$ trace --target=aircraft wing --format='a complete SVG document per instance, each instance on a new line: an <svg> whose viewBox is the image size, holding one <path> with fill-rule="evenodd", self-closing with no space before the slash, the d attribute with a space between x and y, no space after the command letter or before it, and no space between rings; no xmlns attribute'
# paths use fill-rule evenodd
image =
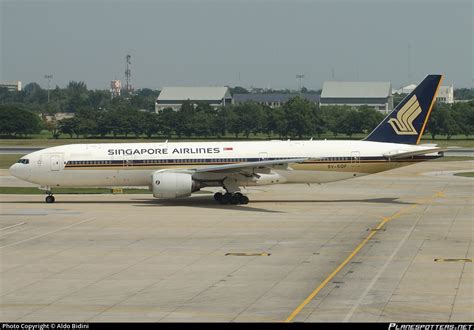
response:
<svg viewBox="0 0 474 330"><path fill-rule="evenodd" d="M229 172L245 170L252 170L256 168L268 168L280 165L282 166L287 165L291 163L296 163L303 162L309 158L286 158L288 159L270 160L266 160L251 162L245 162L236 164L216 165L203 168L197 168L192 171L196 173L203 172Z"/></svg>
<svg viewBox="0 0 474 330"><path fill-rule="evenodd" d="M398 159L419 155L423 155L438 152L446 151L448 149L446 148L432 148L428 149L425 149L413 151L409 151L397 150L386 153L383 156L386 158L394 159Z"/></svg>

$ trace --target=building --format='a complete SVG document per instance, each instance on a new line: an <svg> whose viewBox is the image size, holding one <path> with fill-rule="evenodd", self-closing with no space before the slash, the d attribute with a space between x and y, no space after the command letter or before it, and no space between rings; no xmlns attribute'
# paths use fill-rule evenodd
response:
<svg viewBox="0 0 474 330"><path fill-rule="evenodd" d="M297 93L264 93L260 94L251 93L247 94L233 94L234 104L241 104L247 102L254 102L266 106L273 108L279 107L293 98L300 95ZM319 103L320 94L314 94L302 93L301 97L314 103Z"/></svg>
<svg viewBox="0 0 474 330"><path fill-rule="evenodd" d="M230 91L228 87L164 87L161 91L155 103L155 112L159 112L166 108L171 108L175 111L179 109L184 102L188 101L194 104L201 103L205 103L215 108L233 103L233 100Z"/></svg>
<svg viewBox="0 0 474 330"><path fill-rule="evenodd" d="M442 103L453 104L454 102L454 87L455 86L452 85L448 86L440 86L436 97L436 101Z"/></svg>
<svg viewBox="0 0 474 330"><path fill-rule="evenodd" d="M393 100L391 84L390 82L352 82L328 81L324 83L320 100L320 106L336 105L349 106L355 108L365 105L370 106L381 112L388 113L393 109Z"/></svg>
<svg viewBox="0 0 474 330"><path fill-rule="evenodd" d="M22 82L20 81L4 81L0 82L0 88L7 88L9 92L10 91L21 91L22 89Z"/></svg>
<svg viewBox="0 0 474 330"><path fill-rule="evenodd" d="M399 88L401 89L395 90L397 89L393 89L392 93L395 94L408 94L412 92L417 86L416 84L411 84L406 86Z"/></svg>
<svg viewBox="0 0 474 330"><path fill-rule="evenodd" d="M436 100L437 102L450 104L454 103L454 88L453 84L448 86L440 86L437 93ZM394 94L409 94L418 86L415 84L411 84L409 85L401 88L397 90L394 90Z"/></svg>
<svg viewBox="0 0 474 330"><path fill-rule="evenodd" d="M121 95L121 90L122 86L121 85L121 81L119 80L112 80L110 86L111 98L117 97Z"/></svg>
<svg viewBox="0 0 474 330"><path fill-rule="evenodd" d="M56 113L53 115L45 115L43 116L47 122L52 122L59 121L65 119L71 118L75 116L75 113Z"/></svg>

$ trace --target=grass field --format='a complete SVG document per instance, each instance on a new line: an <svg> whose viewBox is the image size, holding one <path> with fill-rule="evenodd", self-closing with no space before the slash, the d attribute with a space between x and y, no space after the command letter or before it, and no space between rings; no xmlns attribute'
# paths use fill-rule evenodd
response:
<svg viewBox="0 0 474 330"><path fill-rule="evenodd" d="M474 178L474 172L463 172L459 173L456 173L453 175L465 177L470 177Z"/></svg>
<svg viewBox="0 0 474 330"><path fill-rule="evenodd" d="M434 140L428 139L422 139L420 143L421 144L436 144L440 147L453 147L474 148L474 139L453 139L449 140L445 139L438 139Z"/></svg>
<svg viewBox="0 0 474 330"><path fill-rule="evenodd" d="M105 188L57 188L52 190L55 195L57 194L111 194L113 189ZM45 191L39 189L35 187L0 187L0 194L45 194ZM123 189L123 194L148 194L151 192L147 189Z"/></svg>
<svg viewBox="0 0 474 330"><path fill-rule="evenodd" d="M16 163L18 159L19 159L24 155L22 154L0 154L0 169L4 169L9 168L12 164Z"/></svg>

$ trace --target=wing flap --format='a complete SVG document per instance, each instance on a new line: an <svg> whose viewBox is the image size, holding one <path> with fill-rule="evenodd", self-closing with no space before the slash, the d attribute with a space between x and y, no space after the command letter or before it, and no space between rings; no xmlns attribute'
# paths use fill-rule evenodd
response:
<svg viewBox="0 0 474 330"><path fill-rule="evenodd" d="M191 170L196 173L205 172L218 172L239 170L260 168L264 168L276 166L281 165L287 165L291 163L296 163L303 162L309 158L291 158L289 159L270 160L266 160L251 162L246 162L234 164L216 165L203 168L198 168Z"/></svg>

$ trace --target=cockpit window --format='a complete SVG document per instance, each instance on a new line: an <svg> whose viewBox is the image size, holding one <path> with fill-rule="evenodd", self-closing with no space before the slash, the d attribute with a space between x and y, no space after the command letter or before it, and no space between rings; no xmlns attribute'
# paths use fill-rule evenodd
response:
<svg viewBox="0 0 474 330"><path fill-rule="evenodd" d="M29 159L19 159L17 162L17 163L28 164L29 164Z"/></svg>

